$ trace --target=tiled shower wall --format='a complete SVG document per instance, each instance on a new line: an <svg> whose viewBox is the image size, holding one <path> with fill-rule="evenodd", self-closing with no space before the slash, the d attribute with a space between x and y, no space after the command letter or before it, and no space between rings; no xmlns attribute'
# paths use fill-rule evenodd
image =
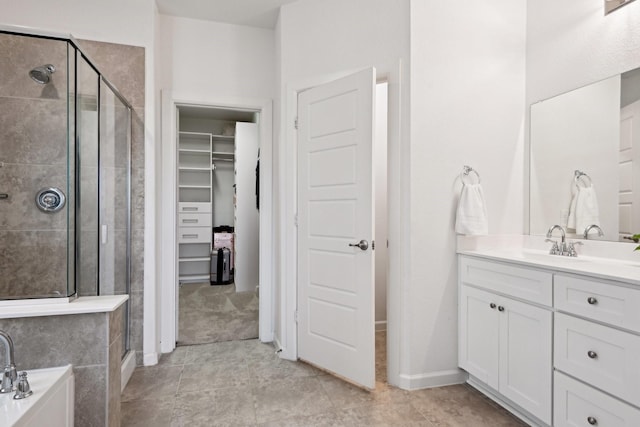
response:
<svg viewBox="0 0 640 427"><path fill-rule="evenodd" d="M0 134L0 193L10 194L7 199L0 199L0 293L0 297L41 296L66 296L67 268L67 207L56 213L42 213L35 205L36 192L44 187L58 187L68 194L67 185L67 42L0 34ZM38 84L28 76L29 70L45 64L53 64L57 69L48 85Z"/></svg>
<svg viewBox="0 0 640 427"><path fill-rule="evenodd" d="M138 365L142 365L143 303L144 249L144 119L145 97L145 49L140 47L91 41L81 40L77 42L82 50L107 79L111 82L133 107L132 118L132 130L131 149L132 153L131 176L131 288L130 296L131 312L131 322L130 339L131 349L136 351L136 361ZM121 277L121 272L114 272L116 277ZM116 282L116 293L120 293L118 287Z"/></svg>

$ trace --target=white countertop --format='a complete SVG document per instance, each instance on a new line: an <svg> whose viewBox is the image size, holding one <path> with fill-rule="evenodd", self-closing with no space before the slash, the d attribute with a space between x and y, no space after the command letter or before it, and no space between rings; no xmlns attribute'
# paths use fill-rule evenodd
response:
<svg viewBox="0 0 640 427"><path fill-rule="evenodd" d="M588 254L589 245L594 245L595 242L583 241L585 246L577 249L582 252L576 257L569 257L549 254L545 242L543 247L538 242L527 236L520 240L516 239L509 239L502 236L492 239L489 235L481 243L476 237L474 241L467 240L458 242L458 254L474 256L500 261L505 261L530 267L536 267L550 269L554 271L586 275L603 279L623 282L634 285L640 286L640 253L633 254L633 247L623 243L622 248L630 253L617 258L602 256L605 252L615 257L620 247L615 247L616 242L610 242L611 250L602 249L604 242L598 242L599 248L592 252L600 256L593 256Z"/></svg>
<svg viewBox="0 0 640 427"><path fill-rule="evenodd" d="M68 301L65 299L56 302L53 298L46 301L31 300L3 301L0 305L0 319L64 315L93 313L110 312L114 311L130 298L128 295L115 295L113 296L102 296L80 297L74 300Z"/></svg>

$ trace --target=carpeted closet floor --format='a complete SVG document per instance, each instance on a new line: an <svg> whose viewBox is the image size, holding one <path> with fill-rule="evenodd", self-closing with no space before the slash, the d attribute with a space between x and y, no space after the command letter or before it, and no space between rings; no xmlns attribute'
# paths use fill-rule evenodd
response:
<svg viewBox="0 0 640 427"><path fill-rule="evenodd" d="M181 284L179 294L179 324L178 345L204 344L224 341L249 339L258 337L258 296L256 292L235 292L235 284L210 286L209 282L201 283Z"/></svg>

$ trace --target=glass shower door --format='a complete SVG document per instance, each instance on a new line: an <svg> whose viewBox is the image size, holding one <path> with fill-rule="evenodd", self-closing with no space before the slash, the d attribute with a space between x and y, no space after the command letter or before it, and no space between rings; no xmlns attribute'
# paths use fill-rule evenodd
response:
<svg viewBox="0 0 640 427"><path fill-rule="evenodd" d="M72 121L68 114L70 68L66 41L4 33L0 33L0 56L2 64L0 75L0 299L66 297L73 293L73 205L67 199L73 191L73 170L69 168L69 158L73 159L74 141L68 139L67 127ZM72 269L68 275L68 262Z"/></svg>
<svg viewBox="0 0 640 427"><path fill-rule="evenodd" d="M130 257L130 154L131 116L129 107L113 92L108 84L103 80L100 87L100 240L100 295L113 295L128 294L130 289L129 261ZM129 300L123 310L123 357L129 349L128 336L128 329Z"/></svg>

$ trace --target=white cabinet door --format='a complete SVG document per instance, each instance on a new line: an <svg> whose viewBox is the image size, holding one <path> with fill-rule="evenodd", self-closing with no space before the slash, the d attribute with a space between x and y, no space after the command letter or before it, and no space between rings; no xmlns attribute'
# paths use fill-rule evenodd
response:
<svg viewBox="0 0 640 427"><path fill-rule="evenodd" d="M551 424L552 412L552 311L524 303L470 286L462 285L460 289L459 324L459 366L473 376L546 423Z"/></svg>
<svg viewBox="0 0 640 427"><path fill-rule="evenodd" d="M498 303L501 298L491 293L467 286L462 286L460 298L459 341L459 365L472 375L493 388L498 389L499 351L499 325L500 317L497 309Z"/></svg>
<svg viewBox="0 0 640 427"><path fill-rule="evenodd" d="M237 292L254 291L259 284L259 211L257 210L255 189L256 185L256 164L258 156L259 138L259 126L254 123L248 123L236 122L235 152L235 175L236 193L235 216L235 259L234 263L235 271L234 281Z"/></svg>
<svg viewBox="0 0 640 427"><path fill-rule="evenodd" d="M552 312L535 306L506 298L501 298L498 308L500 316L500 355L499 390L504 396L550 425L552 417Z"/></svg>

